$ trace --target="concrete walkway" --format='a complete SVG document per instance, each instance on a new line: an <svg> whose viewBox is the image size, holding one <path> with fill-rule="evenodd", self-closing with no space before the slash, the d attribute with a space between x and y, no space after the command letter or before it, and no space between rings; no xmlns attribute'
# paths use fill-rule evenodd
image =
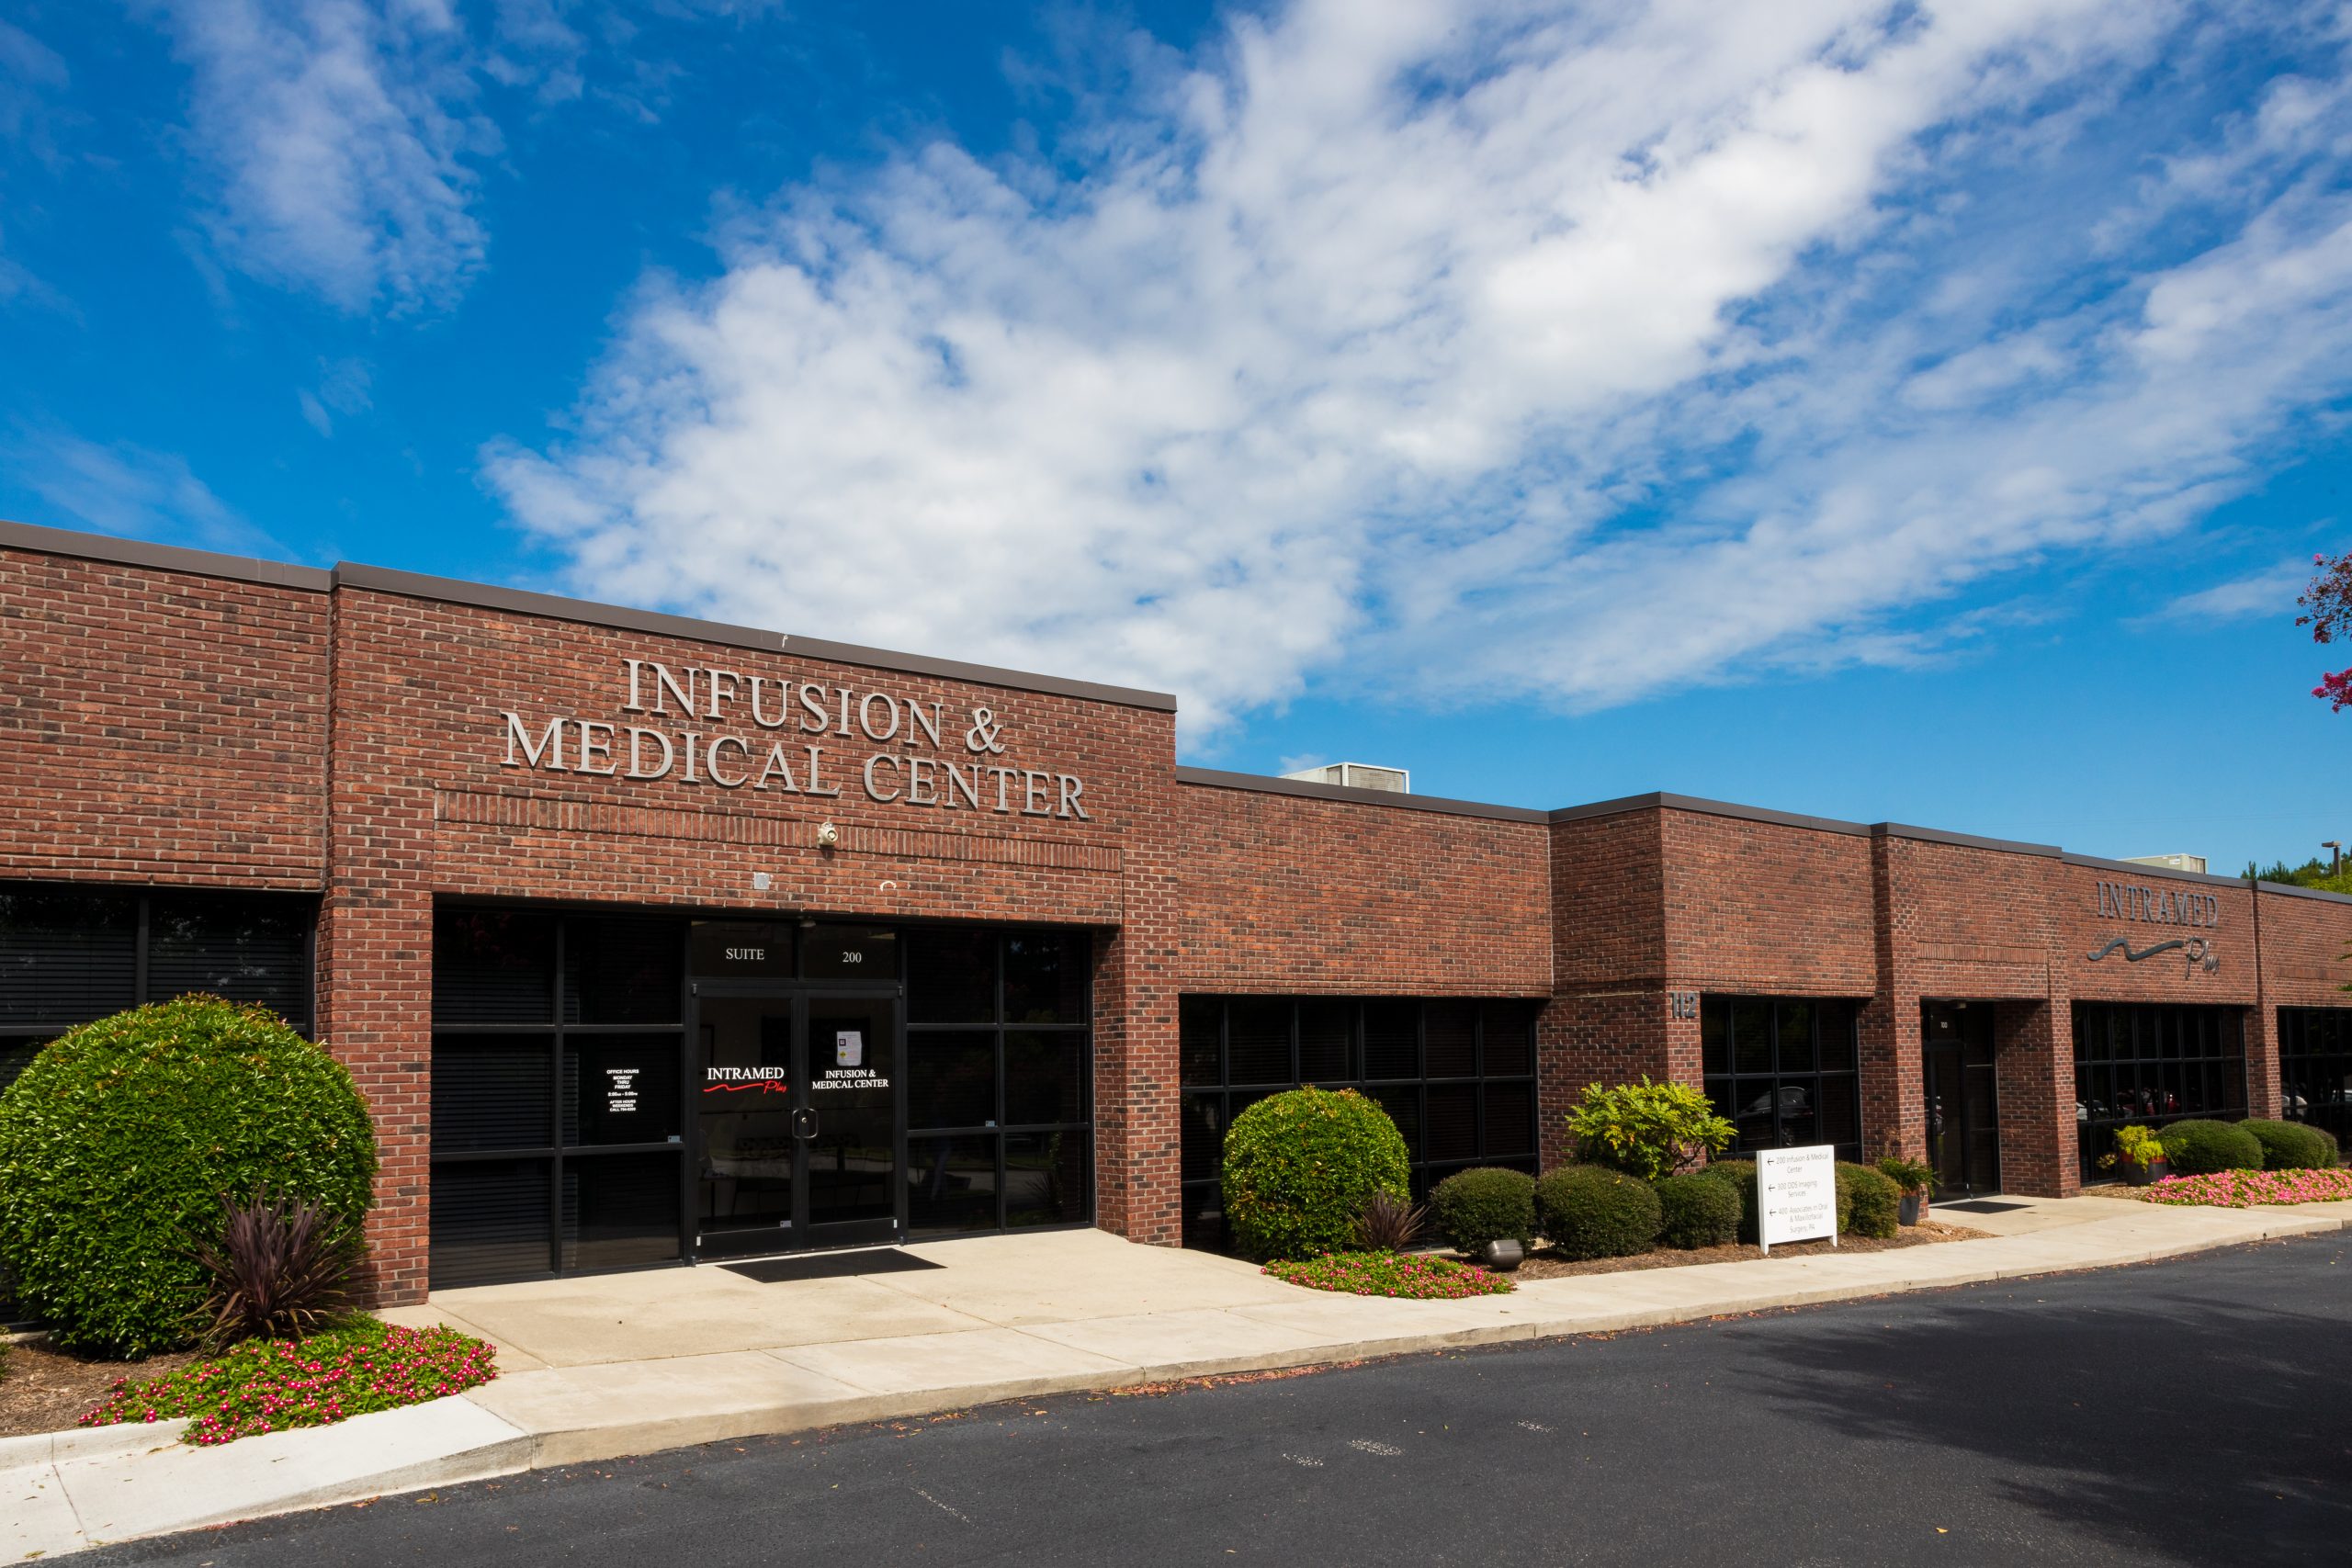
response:
<svg viewBox="0 0 2352 1568"><path fill-rule="evenodd" d="M927 1414L1006 1399L1212 1374L1640 1326L1842 1299L2138 1262L2270 1237L2340 1230L2352 1224L2352 1204L2265 1210L2176 1209L2090 1197L1947 1218L1996 1234L1985 1239L1880 1252L1782 1258L1523 1282L1513 1294L1457 1302L1404 1302L1306 1292L1227 1258L1134 1246L1098 1231L986 1237L911 1247L938 1269L764 1285L712 1266L439 1292L427 1306L385 1313L401 1324L448 1323L497 1343L502 1377L482 1388L430 1404L198 1450L176 1443L171 1427L0 1439L0 1559L12 1560L418 1488L743 1436Z"/></svg>

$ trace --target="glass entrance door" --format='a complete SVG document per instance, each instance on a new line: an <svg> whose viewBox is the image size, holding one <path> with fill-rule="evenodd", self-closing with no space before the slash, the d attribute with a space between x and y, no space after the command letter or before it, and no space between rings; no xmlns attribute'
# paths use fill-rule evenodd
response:
<svg viewBox="0 0 2352 1568"><path fill-rule="evenodd" d="M1999 1187L1999 1153L1994 1061L1994 1013L1991 1002L1922 1004L1923 1077L1928 1161L1937 1171L1936 1201L1949 1201L1996 1191Z"/></svg>
<svg viewBox="0 0 2352 1568"><path fill-rule="evenodd" d="M898 1096L899 1002L895 996L705 984L695 987L700 1065L695 1122L696 1255L709 1257L895 1240L901 1233Z"/></svg>

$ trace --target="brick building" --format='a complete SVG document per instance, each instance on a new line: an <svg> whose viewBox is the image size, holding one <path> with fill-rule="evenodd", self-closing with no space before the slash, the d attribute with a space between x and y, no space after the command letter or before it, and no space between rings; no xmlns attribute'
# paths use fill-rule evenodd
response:
<svg viewBox="0 0 2352 1568"><path fill-rule="evenodd" d="M1152 1244L1217 1245L1216 1144L1249 1101L1295 1082L1355 1085L1390 1108L1424 1184L1464 1166L1556 1160L1562 1110L1584 1083L1647 1072L1704 1085L1751 1147L1806 1142L1932 1157L1948 1191L2067 1192L2090 1178L2112 1125L2189 1114L2289 1114L2350 1134L2352 899L1900 826L1836 822L1661 794L1544 812L1178 767L1171 697L355 566L322 571L0 524L6 779L13 807L0 829L0 1077L64 1026L196 988L271 1004L348 1064L375 1114L385 1162L371 1231L379 1294L398 1302L441 1285L1028 1225L1093 1224Z"/></svg>

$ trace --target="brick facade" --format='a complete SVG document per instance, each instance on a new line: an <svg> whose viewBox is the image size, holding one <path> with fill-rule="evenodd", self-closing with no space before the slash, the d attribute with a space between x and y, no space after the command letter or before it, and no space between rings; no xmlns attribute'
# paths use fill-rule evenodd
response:
<svg viewBox="0 0 2352 1568"><path fill-rule="evenodd" d="M385 1165L371 1231L381 1300L413 1301L424 1292L430 1191L432 917L436 897L550 900L575 906L1073 925L1093 931L1096 1223L1143 1242L1180 1236L1177 1002L1185 993L1537 998L1543 1157L1558 1159L1561 1114L1584 1083L1643 1074L1701 1080L1701 996L1838 997L1859 1003L1864 1140L1922 1151L1921 1004L1935 999L1993 1003L2003 1181L2016 1191L2065 1192L2076 1184L2072 1006L2079 999L2191 1002L2245 1010L2250 1108L2277 1113L2276 1008L2343 1005L2352 901L1887 825L1839 823L1658 795L1547 814L1178 768L1172 701L350 567L325 573L9 526L0 536L0 615L8 626L9 820L0 828L0 878L306 890L319 894L317 1027L353 1071L377 1116ZM2148 920L2124 916L2101 887L2152 888ZM630 726L662 734L673 765L662 771ZM2100 947L2184 942L2143 962Z"/></svg>

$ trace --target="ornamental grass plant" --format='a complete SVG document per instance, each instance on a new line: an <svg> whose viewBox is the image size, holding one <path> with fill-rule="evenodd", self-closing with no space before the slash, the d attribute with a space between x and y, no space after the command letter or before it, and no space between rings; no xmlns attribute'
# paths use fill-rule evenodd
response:
<svg viewBox="0 0 2352 1568"><path fill-rule="evenodd" d="M194 1417L180 1440L197 1446L211 1446L277 1430L325 1425L355 1416L426 1402L485 1383L495 1377L494 1346L445 1325L415 1330L365 1318L297 1340L250 1339L217 1358L199 1360L166 1376L140 1382L124 1379L107 1403L81 1416L79 1425L92 1427Z"/></svg>

